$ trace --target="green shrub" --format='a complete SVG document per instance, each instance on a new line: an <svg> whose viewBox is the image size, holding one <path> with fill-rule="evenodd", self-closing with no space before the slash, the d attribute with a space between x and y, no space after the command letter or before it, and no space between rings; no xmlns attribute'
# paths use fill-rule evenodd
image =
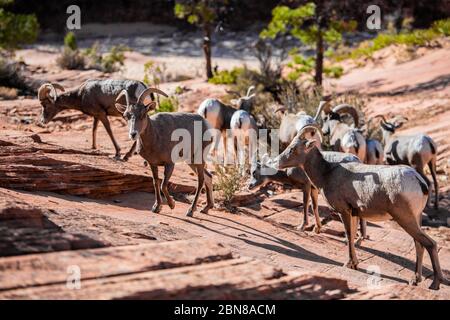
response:
<svg viewBox="0 0 450 320"><path fill-rule="evenodd" d="M166 81L167 80L166 69L166 65L163 63L158 63L152 60L148 60L144 65L144 76L143 81L146 85L158 87L161 83Z"/></svg>
<svg viewBox="0 0 450 320"><path fill-rule="evenodd" d="M371 40L362 42L358 47L345 54L338 54L332 55L334 60L339 61L349 58L354 59L358 59L362 57L370 57L377 51L392 45L419 46L426 46L433 40L441 36L450 36L450 19L445 19L443 20L439 20L434 22L431 28L427 29L419 29L396 34L394 33L381 33Z"/></svg>
<svg viewBox="0 0 450 320"><path fill-rule="evenodd" d="M100 43L96 42L88 49L84 50L83 54L87 60L87 68L92 69L101 70L99 71L110 73L114 72L119 71L124 64L125 57L124 52L130 50L128 47L122 45L114 46L111 48L109 52L103 55L100 51L99 44Z"/></svg>
<svg viewBox="0 0 450 320"><path fill-rule="evenodd" d="M228 85L237 83L236 82L238 77L243 73L244 69L235 67L231 71L229 70L223 70L215 73L212 78L209 79L208 82L214 84L223 84Z"/></svg>
<svg viewBox="0 0 450 320"><path fill-rule="evenodd" d="M5 11L1 6L6 3L0 1L0 49L4 49L9 50L18 48L22 44L26 44L34 42L37 37L39 29L39 24L35 15L30 15L16 14Z"/></svg>
<svg viewBox="0 0 450 320"><path fill-rule="evenodd" d="M68 32L64 38L64 46L71 49L72 50L77 50L78 48L76 38L74 33L72 32Z"/></svg>
<svg viewBox="0 0 450 320"><path fill-rule="evenodd" d="M161 98L159 101L159 105L156 111L159 112L176 112L178 109L179 103L177 98L172 96L173 97L165 98Z"/></svg>
<svg viewBox="0 0 450 320"><path fill-rule="evenodd" d="M439 20L434 22L432 26L432 29L436 32L438 33L446 36L450 36L450 19L442 19L444 20Z"/></svg>

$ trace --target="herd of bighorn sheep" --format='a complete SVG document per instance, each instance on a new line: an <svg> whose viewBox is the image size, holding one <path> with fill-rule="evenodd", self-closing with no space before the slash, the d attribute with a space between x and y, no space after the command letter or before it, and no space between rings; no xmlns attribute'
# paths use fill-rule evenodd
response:
<svg viewBox="0 0 450 320"><path fill-rule="evenodd" d="M410 136L397 135L395 131L408 119L401 117L396 117L388 121L382 115L369 119L381 118L382 141L368 138L360 127L360 116L356 108L346 103L332 107L330 101L321 101L314 117L302 112L290 115L283 106L276 111L282 112L279 133L279 141L284 151L273 159L266 155L259 161L252 157L248 189L252 190L272 181L288 184L303 191L303 222L299 229L304 230L308 227L308 211L310 199L315 220L315 232L319 233L322 227L319 215L318 196L320 191L330 206L340 215L346 231L349 259L345 266L357 269L358 261L355 250L355 239L359 222L361 231L357 241L367 238L365 221L394 219L414 240L416 249L416 264L414 285L422 280L422 261L424 249L429 253L434 271L434 277L430 288L438 290L441 283L448 284L441 271L436 243L421 228L421 215L429 199L431 184L424 171L424 167L428 165L434 182L434 207L438 208L439 195L436 174L437 145L429 136L421 134ZM155 213L160 211L163 203L162 196L172 210L176 205L168 190L169 181L177 161L186 161L197 176L197 187L193 202L185 215L192 216L196 209L201 190L205 187L207 203L200 212L205 213L214 206L212 174L206 169L209 151L217 152L217 142L221 136L226 149L227 129L231 130L233 139L247 137L251 129L257 131L257 124L252 114L256 87L250 87L244 96L231 100L230 106L217 99L206 99L200 105L197 113L175 112L148 113L158 107L153 94L168 96L157 88L148 88L143 82L128 80L88 80L77 88L67 91L59 84L46 83L39 88L38 97L42 106L42 123L49 123L61 110L74 109L93 117L92 148L96 149L96 133L99 120L103 124L115 148L115 158L120 159L120 148L113 135L108 116L122 117L128 122L129 136L134 144L121 160L127 161L132 154L139 154L148 164L152 172L156 200L152 208ZM177 152L178 160L174 159L174 152L179 142L173 137L176 130L182 130L190 134L189 149ZM347 124L344 120L344 113L353 119L353 125ZM164 176L162 181L158 175L159 166L164 166ZM324 137L329 141L330 151L324 151ZM200 128L201 143L193 140L198 138L198 123ZM215 129L208 139L203 139L211 129ZM265 167L272 169L274 174L266 174Z"/></svg>

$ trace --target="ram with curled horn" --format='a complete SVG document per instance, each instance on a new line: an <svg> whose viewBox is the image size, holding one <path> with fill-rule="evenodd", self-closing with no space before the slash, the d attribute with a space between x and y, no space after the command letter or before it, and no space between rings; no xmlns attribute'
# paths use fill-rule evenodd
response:
<svg viewBox="0 0 450 320"><path fill-rule="evenodd" d="M422 133L410 135L402 135L396 134L396 130L400 128L408 119L401 116L397 116L387 121L383 115L378 115L374 118L381 118L380 126L382 131L384 150L384 156L387 163L393 165L403 164L413 167L422 177L431 189L431 183L424 170L425 166L428 166L434 183L434 208L439 210L439 185L436 172L437 152L438 154L437 145L431 137ZM430 205L430 196L428 199L428 205Z"/></svg>
<svg viewBox="0 0 450 320"><path fill-rule="evenodd" d="M146 85L140 81L128 80L100 80L92 79L86 81L79 86L71 90L66 91L60 84L52 83L43 84L38 91L38 98L42 106L41 123L46 124L49 122L61 111L71 109L79 111L94 118L92 134L92 149L97 149L96 136L99 121L103 124L115 148L115 158L120 160L120 148L115 138L109 121L108 116L113 116L117 117L122 116L115 107L115 99L122 90L128 90L134 100L145 90ZM132 153L131 150L125 155L124 160L127 160ZM60 95L57 91L61 91Z"/></svg>
<svg viewBox="0 0 450 320"><path fill-rule="evenodd" d="M206 169L206 159L211 143L212 136L208 136L209 124L198 114L178 112L159 112L149 116L149 112L156 108L156 102L149 98L152 93L167 96L163 91L155 88L147 88L140 95L134 104L129 97L129 93L125 90L120 93L116 101L116 109L127 120L129 131L129 136L136 144L137 153L144 159L150 167L153 177L153 185L155 192L155 202L151 210L156 213L160 211L163 203L161 196L162 194L172 210L175 206L175 202L168 192L168 184L176 163L185 161L197 175L197 187L193 202L185 215L192 216L196 209L199 196L205 184L207 203L201 212L206 213L214 206L213 195L212 176ZM159 179L158 170L159 165L164 167L164 180Z"/></svg>
<svg viewBox="0 0 450 320"><path fill-rule="evenodd" d="M333 150L342 152L355 154L363 162L365 162L366 156L366 142L364 137L358 128L359 122L359 116L357 110L352 106L348 104L342 104L331 108L328 103L318 108L315 118L318 119L321 117L323 122L322 129L323 133L329 137L330 144ZM342 114L347 114L351 115L354 121L354 128L344 122L343 123Z"/></svg>

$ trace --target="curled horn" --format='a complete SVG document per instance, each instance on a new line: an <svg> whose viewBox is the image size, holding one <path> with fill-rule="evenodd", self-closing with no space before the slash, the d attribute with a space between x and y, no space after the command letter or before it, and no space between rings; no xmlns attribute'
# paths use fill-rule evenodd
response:
<svg viewBox="0 0 450 320"><path fill-rule="evenodd" d="M159 89L155 88L147 88L140 94L138 100L137 99L137 104L139 104L143 98L145 98L148 94L153 93L159 94L164 96L167 97L168 97L168 95Z"/></svg>
<svg viewBox="0 0 450 320"><path fill-rule="evenodd" d="M302 139L303 139L304 134L307 132L313 131L317 131L319 133L321 142L322 142L324 138L323 135L322 131L318 124L314 123L315 124L309 124L304 126L298 131L297 136Z"/></svg>
<svg viewBox="0 0 450 320"><path fill-rule="evenodd" d="M249 87L246 94L246 97L250 97L251 92L255 90L255 85L254 87L253 85ZM251 95L251 96L254 96L254 94Z"/></svg>
<svg viewBox="0 0 450 320"><path fill-rule="evenodd" d="M326 114L329 113L331 109L329 105L329 101L320 101L318 108L318 109L314 118L315 121L317 121L322 111L326 113Z"/></svg>
<svg viewBox="0 0 450 320"><path fill-rule="evenodd" d="M55 87L50 83L46 83L42 85L41 85L39 89L38 90L38 99L41 101L46 100L44 99L49 98L54 102L57 96L57 93ZM53 96L53 97L49 95L49 92L51 92Z"/></svg>
<svg viewBox="0 0 450 320"><path fill-rule="evenodd" d="M127 108L129 105L129 97L128 93L125 89L123 90L122 90L118 96L117 95L116 102L118 102L121 98L123 96L125 96L126 104Z"/></svg>
<svg viewBox="0 0 450 320"><path fill-rule="evenodd" d="M378 115L372 118L381 118L382 123L384 124L388 123L383 115Z"/></svg>
<svg viewBox="0 0 450 320"><path fill-rule="evenodd" d="M335 106L332 110L332 111L339 114L343 113L347 113L351 115L354 121L355 127L358 127L359 125L359 116L357 110L352 106L348 104L341 104L337 106Z"/></svg>
<svg viewBox="0 0 450 320"><path fill-rule="evenodd" d="M274 112L274 113L281 112L284 114L287 110L285 106L281 106L277 108Z"/></svg>
<svg viewBox="0 0 450 320"><path fill-rule="evenodd" d="M51 84L54 88L63 91L61 92L65 92L65 90L63 86L57 83L51 83Z"/></svg>

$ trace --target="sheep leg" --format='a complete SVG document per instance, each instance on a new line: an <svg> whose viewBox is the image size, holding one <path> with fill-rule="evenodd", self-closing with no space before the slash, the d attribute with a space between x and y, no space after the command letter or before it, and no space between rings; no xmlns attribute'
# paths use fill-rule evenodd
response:
<svg viewBox="0 0 450 320"><path fill-rule="evenodd" d="M97 148L96 145L96 137L98 125L99 120L96 118L95 117L93 122L92 139L92 149L96 149Z"/></svg>
<svg viewBox="0 0 450 320"><path fill-rule="evenodd" d="M422 280L422 264L423 258L424 248L419 242L415 240L416 254L416 259L415 274L415 278L410 281L411 286L412 285L418 285Z"/></svg>
<svg viewBox="0 0 450 320"><path fill-rule="evenodd" d="M200 166L193 166L193 170L197 173L198 182L197 180L197 187L193 202L192 203L191 207L187 210L186 216L191 217L192 217L194 212L196 209L199 196L201 192L201 190L204 184L204 168Z"/></svg>
<svg viewBox="0 0 450 320"><path fill-rule="evenodd" d="M349 212L341 214L341 217L344 225L347 238L347 242L349 253L349 259L344 266L353 269L357 270L358 260L356 254L354 241L356 233L357 225L357 221L358 217Z"/></svg>
<svg viewBox="0 0 450 320"><path fill-rule="evenodd" d="M214 207L213 190L212 177L211 173L204 168L205 185L206 189L207 203L205 206L200 212L206 214L208 213L208 210Z"/></svg>
<svg viewBox="0 0 450 320"><path fill-rule="evenodd" d="M161 208L162 201L160 191L160 187L161 181L158 176L158 167L154 165L150 165L153 177L153 182L155 197L155 202L152 208L152 212L156 213L160 212Z"/></svg>
<svg viewBox="0 0 450 320"><path fill-rule="evenodd" d="M439 208L439 188L438 181L436 175L436 158L434 157L428 164L432 177L434 185L434 194L435 196L434 209L438 210Z"/></svg>
<svg viewBox="0 0 450 320"><path fill-rule="evenodd" d="M134 141L130 149L124 156L122 160L126 162L131 157L135 151L137 143L137 141Z"/></svg>
<svg viewBox="0 0 450 320"><path fill-rule="evenodd" d="M367 236L367 224L365 220L366 219L359 218L360 232L360 233L355 243L356 245L360 245L362 241L362 240L369 239L369 236Z"/></svg>
<svg viewBox="0 0 450 320"><path fill-rule="evenodd" d="M175 202L168 192L168 185L169 181L174 169L174 164L168 164L170 165L165 165L164 170L164 178L161 187L161 191L166 199L168 204L171 209L175 209Z"/></svg>
<svg viewBox="0 0 450 320"><path fill-rule="evenodd" d="M309 224L308 213L308 208L310 200L310 196L311 186L310 184L305 186L303 190L303 221L299 229L303 231L307 228Z"/></svg>
<svg viewBox="0 0 450 320"><path fill-rule="evenodd" d="M314 232L318 234L320 231L322 227L318 209L318 200L319 190L315 188L311 188L311 192L312 208L315 218L316 226L315 224Z"/></svg>
<svg viewBox="0 0 450 320"><path fill-rule="evenodd" d="M111 128L110 123L106 115L103 115L100 119L100 120L104 126L114 146L116 152L114 158L118 160L120 159L120 148L113 135Z"/></svg>
<svg viewBox="0 0 450 320"><path fill-rule="evenodd" d="M448 284L448 280L445 279L442 273L439 261L436 242L423 231L420 227L420 225L417 220L413 218L414 216L409 214L403 215L399 217L399 215L392 215L395 219L398 224L416 241L423 247L427 250L431 260L433 269L433 281L429 288L434 290L438 290L441 282ZM417 273L421 271L422 257L421 252L417 250L417 244L416 246L416 272L415 279L413 281L418 279L418 275Z"/></svg>

